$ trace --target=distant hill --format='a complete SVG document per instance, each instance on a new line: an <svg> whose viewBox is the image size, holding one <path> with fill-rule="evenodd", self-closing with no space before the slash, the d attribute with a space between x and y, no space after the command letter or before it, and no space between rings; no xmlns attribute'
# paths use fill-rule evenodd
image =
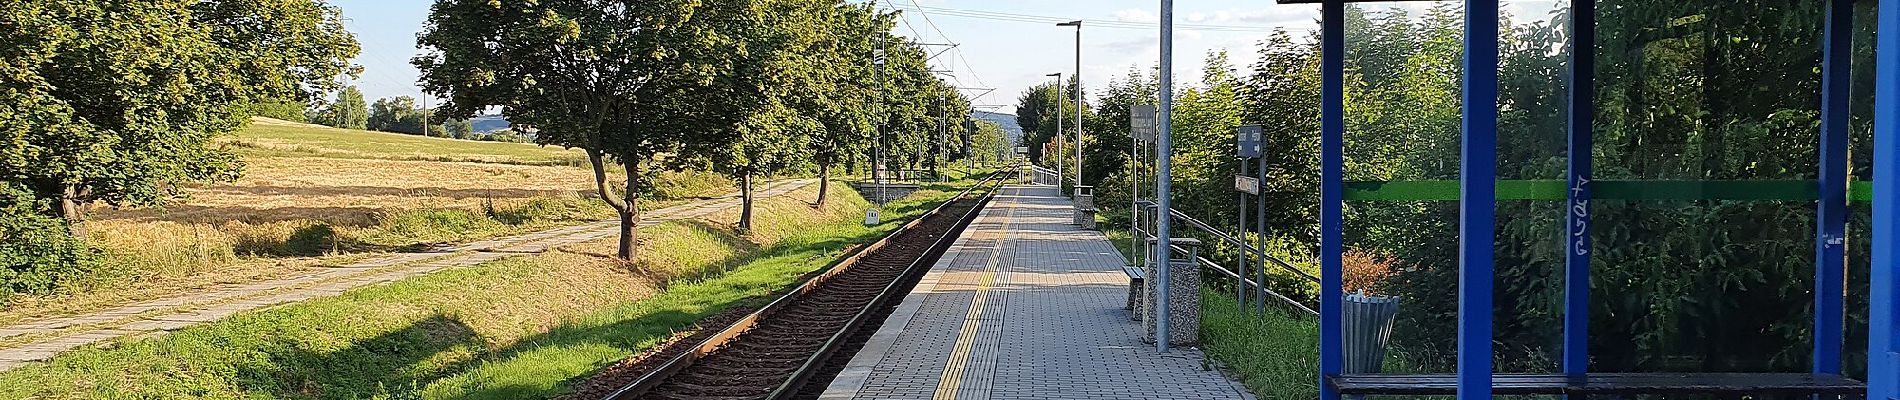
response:
<svg viewBox="0 0 1900 400"><path fill-rule="evenodd" d="M983 111L973 111L971 117L992 122L999 124L1006 133L1006 135L1012 144L1019 143L1024 133L1023 129L1016 121L1017 116L1013 114L1009 114Z"/></svg>
<svg viewBox="0 0 1900 400"><path fill-rule="evenodd" d="M499 115L481 115L470 119L474 132L483 133L492 132L512 127L510 123L505 116Z"/></svg>

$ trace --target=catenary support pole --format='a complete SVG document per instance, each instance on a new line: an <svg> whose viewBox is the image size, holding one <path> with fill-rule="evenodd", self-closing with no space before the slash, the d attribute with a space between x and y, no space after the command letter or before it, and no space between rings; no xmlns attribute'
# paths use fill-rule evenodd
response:
<svg viewBox="0 0 1900 400"><path fill-rule="evenodd" d="M1156 219L1158 244L1155 250L1155 260L1157 269L1156 296L1157 352L1166 353L1170 344L1169 309L1170 272L1171 234L1171 174L1173 90L1173 0L1160 0L1160 62L1158 96L1160 105L1156 145L1157 213Z"/></svg>
<svg viewBox="0 0 1900 400"><path fill-rule="evenodd" d="M1571 0L1571 24L1568 140L1568 199L1565 236L1564 326L1562 370L1574 383L1586 382L1588 370L1588 334L1592 245L1591 230L1593 165L1595 32L1595 0Z"/></svg>
<svg viewBox="0 0 1900 400"><path fill-rule="evenodd" d="M1900 334L1900 175L1900 120L1900 0L1880 0L1876 29L1876 41L1874 131L1874 190L1871 227L1870 316L1868 360L1869 399L1888 399L1900 397L1900 364L1900 346L1896 346L1896 334Z"/></svg>
<svg viewBox="0 0 1900 400"><path fill-rule="evenodd" d="M1457 399L1462 400L1491 400L1492 370L1492 320L1495 224L1496 147L1499 0L1465 0L1466 20L1463 104L1463 128L1461 169L1459 306L1457 344Z"/></svg>
<svg viewBox="0 0 1900 400"><path fill-rule="evenodd" d="M1321 59L1322 84L1321 181L1320 225L1321 229L1320 335L1320 400L1339 400L1341 393L1326 380L1343 372L1342 304L1343 300L1343 182L1344 96L1345 0L1327 0L1322 4Z"/></svg>
<svg viewBox="0 0 1900 400"><path fill-rule="evenodd" d="M1853 21L1853 0L1830 0L1824 34L1822 69L1823 74L1819 181L1821 198L1817 207L1816 272L1812 372L1816 374L1840 374L1842 367L1841 355L1844 341L1845 251L1849 178L1849 99L1851 78Z"/></svg>

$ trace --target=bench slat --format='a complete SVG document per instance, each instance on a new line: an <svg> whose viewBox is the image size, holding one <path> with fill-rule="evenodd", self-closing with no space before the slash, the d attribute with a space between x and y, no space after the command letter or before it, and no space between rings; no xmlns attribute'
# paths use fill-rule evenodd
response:
<svg viewBox="0 0 1900 400"><path fill-rule="evenodd" d="M1587 381L1581 385L1573 384L1568 377L1560 374L1500 374L1493 377L1494 394L1503 395L1622 394L1863 394L1867 391L1864 383L1834 375L1819 375L1800 373L1596 373L1589 375ZM1330 377L1328 382L1345 394L1418 395L1444 395L1456 393L1457 377L1451 374L1427 374L1423 375L1345 375Z"/></svg>

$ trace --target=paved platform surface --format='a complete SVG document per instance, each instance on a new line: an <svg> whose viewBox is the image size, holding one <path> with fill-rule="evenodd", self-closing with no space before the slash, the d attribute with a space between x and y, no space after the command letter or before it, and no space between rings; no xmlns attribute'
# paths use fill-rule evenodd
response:
<svg viewBox="0 0 1900 400"><path fill-rule="evenodd" d="M582 243L618 234L617 219L449 246L413 253L397 253L284 278L240 284L230 284L192 293L185 293L88 314L33 320L0 327L0 371L10 370L28 362L50 359L56 355L86 345L124 336L171 331L274 305L337 295L358 287L390 282L449 268L471 266L508 257L540 253L561 246ZM735 194L644 212L641 227L704 216L739 206L742 200ZM792 179L759 185L757 197L777 197L816 183L817 179Z"/></svg>
<svg viewBox="0 0 1900 400"><path fill-rule="evenodd" d="M1250 399L1240 385L1205 367L1205 355L1196 349L1176 349L1164 355L1141 341L1141 325L1129 320L1125 306L1127 278L1121 270L1122 258L1102 234L1073 226L1071 202L1051 186L1007 186L943 256L824 393L825 399Z"/></svg>

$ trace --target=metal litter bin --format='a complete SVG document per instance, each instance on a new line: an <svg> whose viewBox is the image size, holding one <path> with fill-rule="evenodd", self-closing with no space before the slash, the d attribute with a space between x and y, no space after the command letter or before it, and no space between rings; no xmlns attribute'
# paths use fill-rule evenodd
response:
<svg viewBox="0 0 1900 400"><path fill-rule="evenodd" d="M1342 319L1344 364L1342 373L1351 374L1380 373L1386 354L1386 346L1390 338L1399 305L1399 299L1395 297L1373 296L1361 292L1344 296L1341 309Z"/></svg>

